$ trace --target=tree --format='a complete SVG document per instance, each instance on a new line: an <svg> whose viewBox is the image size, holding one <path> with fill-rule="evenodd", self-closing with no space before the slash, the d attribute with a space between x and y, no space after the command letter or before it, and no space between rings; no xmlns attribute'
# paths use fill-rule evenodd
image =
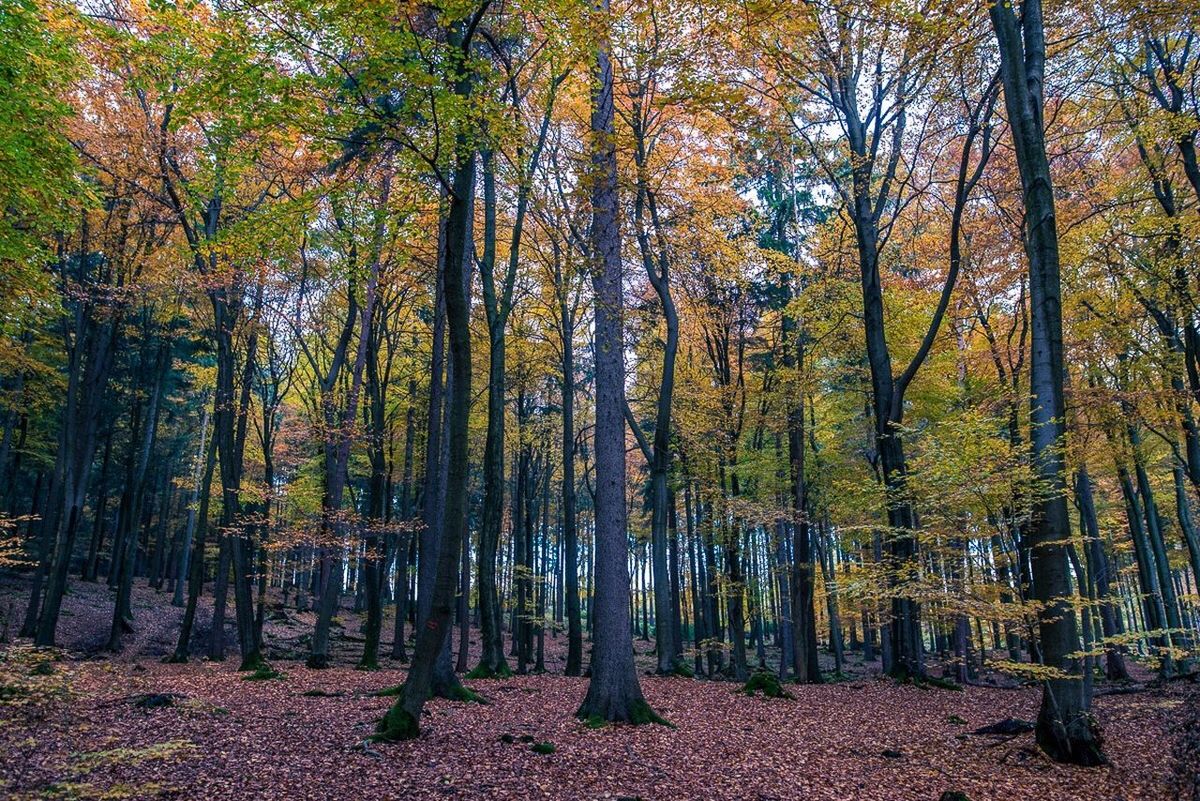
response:
<svg viewBox="0 0 1200 801"><path fill-rule="evenodd" d="M595 300L594 344L596 429L593 437L596 464L595 509L596 562L593 648L588 691L576 714L579 718L638 723L662 722L644 700L633 661L633 647L629 624L629 577L626 557L625 426L622 263L618 207L618 185L614 127L613 67L609 49L609 3L603 0L597 10L600 31L592 77L591 150L591 176L592 220L591 231L592 281Z"/></svg>
<svg viewBox="0 0 1200 801"><path fill-rule="evenodd" d="M1028 261L1031 314L1031 412L1033 461L1038 475L1045 483L1049 493L1037 502L1033 522L1030 553L1035 598L1044 605L1039 614L1039 631L1044 663L1053 673L1045 681L1037 726L1037 742L1056 760L1086 765L1106 763L1097 726L1089 711L1074 653L1078 642L1076 618L1070 604L1071 584L1064 542L1070 535L1063 448L1065 411L1061 281L1052 179L1046 154L1044 111L1046 41L1040 0L1023 0L1020 19L1012 5L998 2L988 8L998 46L1004 99L1023 192L1025 248Z"/></svg>
<svg viewBox="0 0 1200 801"><path fill-rule="evenodd" d="M414 739L419 733L419 722L425 702L432 695L436 663L449 636L456 588L459 554L466 525L466 495L468 472L468 426L471 397L471 352L468 287L463 274L469 242L469 222L473 205L477 153L468 139L463 120L455 136L453 168L445 230L445 249L439 272L441 288L445 302L451 374L447 419L449 443L443 537L437 555L435 580L428 619L419 631L411 667L400 695L378 726L376 737L382 740ZM476 78L469 63L471 44L490 2L485 0L468 16L451 23L447 30L449 69L446 78L454 95L461 100L470 100Z"/></svg>

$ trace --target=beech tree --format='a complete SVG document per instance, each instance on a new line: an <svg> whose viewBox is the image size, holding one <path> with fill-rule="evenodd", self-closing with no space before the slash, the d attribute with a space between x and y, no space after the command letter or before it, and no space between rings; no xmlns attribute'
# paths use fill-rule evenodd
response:
<svg viewBox="0 0 1200 801"><path fill-rule="evenodd" d="M604 0L597 11L600 31L596 45L592 79L590 182L592 217L590 237L595 314L594 333L596 431L593 437L596 463L595 494L596 575L592 654L587 695L576 713L579 718L646 723L660 720L643 698L633 659L633 648L629 624L629 574L626 560L625 425L622 262L618 207L618 184L614 127L614 82L609 33L609 4Z"/></svg>
<svg viewBox="0 0 1200 801"><path fill-rule="evenodd" d="M1127 747L1101 748L1101 722L1126 733L1129 720L1111 713L1113 683L1153 677L1173 697L1200 659L1200 395L1197 56L1193 10L1109 0L1086 8L867 0L621 4L272 0L266 4L10 2L0 10L6 90L0 109L0 634L25 645L167 657L161 677L194 679L193 654L220 662L233 646L249 679L284 679L266 660L397 672L377 741L418 738L431 696L462 704L509 685L539 692L541 672L566 673L555 691L587 724L663 722L642 693L688 726L692 699L873 675L923 687L1001 684L1040 707L1035 739L1053 760L1096 766ZM456 726L476 710L451 705Z"/></svg>
<svg viewBox="0 0 1200 801"><path fill-rule="evenodd" d="M1066 469L1062 453L1065 430L1065 372L1062 332L1062 293L1052 180L1046 155L1044 109L1046 42L1040 0L1024 0L1019 20L1012 5L994 4L989 10L999 50L1003 93L1023 191L1025 248L1029 266L1030 317L1031 423L1034 467L1050 492L1035 505L1030 550L1034 597L1045 605L1038 614L1043 663L1054 672L1045 682L1037 729L1038 743L1056 759L1090 765L1106 762L1078 673L1078 663L1073 657L1077 641L1076 617L1069 604L1072 590L1064 541L1071 535L1066 496Z"/></svg>

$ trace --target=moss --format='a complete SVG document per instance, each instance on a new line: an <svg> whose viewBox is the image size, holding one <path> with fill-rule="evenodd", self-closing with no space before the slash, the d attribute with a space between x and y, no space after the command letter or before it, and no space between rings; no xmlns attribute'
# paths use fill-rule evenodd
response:
<svg viewBox="0 0 1200 801"><path fill-rule="evenodd" d="M958 715L952 714L947 717L947 722L951 724L958 725L966 725L967 721Z"/></svg>
<svg viewBox="0 0 1200 801"><path fill-rule="evenodd" d="M345 694L341 692L331 692L320 689L310 689L300 694L304 697L341 697Z"/></svg>
<svg viewBox="0 0 1200 801"><path fill-rule="evenodd" d="M627 712L627 717L622 717L617 721L610 721L601 714L590 712L582 708L577 712L577 716L588 729L599 729L607 726L609 722L625 722L631 725L658 724L674 729L674 725L657 714L645 700L638 700L629 705Z"/></svg>
<svg viewBox="0 0 1200 801"><path fill-rule="evenodd" d="M931 676L922 676L906 673L892 675L898 684L910 685L920 689L929 689L936 688L954 691L962 691L962 686L952 680Z"/></svg>
<svg viewBox="0 0 1200 801"><path fill-rule="evenodd" d="M402 695L404 690L404 685L402 682L401 684L385 688L371 692L369 695L373 697L398 697Z"/></svg>
<svg viewBox="0 0 1200 801"><path fill-rule="evenodd" d="M185 699L187 697L180 694L170 693L153 693L135 696L131 699L132 705L138 708L146 710L164 707L172 707L176 705L177 701Z"/></svg>
<svg viewBox="0 0 1200 801"><path fill-rule="evenodd" d="M102 767L135 766L151 760L163 761L194 756L197 750L195 743L184 739L151 744L140 748L119 748L101 751L77 753L71 755L72 767L80 771L91 771Z"/></svg>
<svg viewBox="0 0 1200 801"><path fill-rule="evenodd" d="M970 801L970 798L964 793L960 791L944 791L939 798L939 801Z"/></svg>
<svg viewBox="0 0 1200 801"><path fill-rule="evenodd" d="M472 690L460 684L452 689L449 694L451 700L469 703L476 703L487 706L489 702L480 695Z"/></svg>
<svg viewBox="0 0 1200 801"><path fill-rule="evenodd" d="M693 669L686 663L682 661L676 661L669 674L677 677L688 678L694 678L695 675Z"/></svg>
<svg viewBox="0 0 1200 801"><path fill-rule="evenodd" d="M645 700L638 700L631 705L629 722L634 725L654 724L663 725L673 729L676 727L671 723L657 714Z"/></svg>
<svg viewBox="0 0 1200 801"><path fill-rule="evenodd" d="M547 741L545 742L537 742L532 745L530 750L537 754L546 755L553 754L556 750L553 743Z"/></svg>
<svg viewBox="0 0 1200 801"><path fill-rule="evenodd" d="M281 680L285 678L284 674L272 668L265 662L252 672L242 678L246 681L258 681Z"/></svg>
<svg viewBox="0 0 1200 801"><path fill-rule="evenodd" d="M252 654L247 654L245 660L242 660L238 669L244 673L249 670L270 670L271 666L258 651L253 651Z"/></svg>
<svg viewBox="0 0 1200 801"><path fill-rule="evenodd" d="M794 697L783 688L778 678L774 673L767 671L756 671L744 684L740 691L748 696L753 696L760 692L766 697L790 699Z"/></svg>
<svg viewBox="0 0 1200 801"><path fill-rule="evenodd" d="M499 669L495 669L483 663L482 662L464 676L469 680L492 679L506 679L512 677L513 673L506 663L501 663Z"/></svg>
<svg viewBox="0 0 1200 801"><path fill-rule="evenodd" d="M399 700L391 706L386 714L376 725L376 733L369 739L374 742L394 742L418 738L420 733L419 724L416 718L403 708L403 702Z"/></svg>
<svg viewBox="0 0 1200 801"><path fill-rule="evenodd" d="M926 677L922 680L916 683L947 690L956 691L962 691L963 689L961 685L951 680L937 677Z"/></svg>
<svg viewBox="0 0 1200 801"><path fill-rule="evenodd" d="M381 670L377 661L371 660L373 661L360 661L355 667L356 670L369 672Z"/></svg>

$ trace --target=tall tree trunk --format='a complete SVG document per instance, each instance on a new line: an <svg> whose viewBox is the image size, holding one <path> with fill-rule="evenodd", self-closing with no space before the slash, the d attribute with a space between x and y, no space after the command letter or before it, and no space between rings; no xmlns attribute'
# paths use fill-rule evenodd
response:
<svg viewBox="0 0 1200 801"><path fill-rule="evenodd" d="M131 629L132 620L131 593L138 546L137 522L140 518L146 492L147 474L156 440L163 387L171 362L171 344L165 341L157 349L154 381L144 419L141 423L136 463L131 476L129 514L124 516L126 535L122 538L121 571L109 640L107 649L118 653L122 647L122 634ZM49 622L48 632L51 638L56 617ZM46 612L51 612L50 597L48 592ZM39 637L48 629L43 625L39 630ZM170 473L169 462L166 472ZM47 622L45 615L42 622Z"/></svg>
<svg viewBox="0 0 1200 801"><path fill-rule="evenodd" d="M811 508L806 463L805 407L802 397L793 401L788 412L788 449L791 466L791 497L793 522L792 557L790 568L791 585L789 591L791 633L789 639L793 652L792 657L796 680L802 683L819 683L821 679L818 657L815 615L815 574L811 530ZM785 335L786 363L803 372L805 368L805 344L803 332L791 330L792 326L785 321L785 333L791 333L796 342L788 342Z"/></svg>
<svg viewBox="0 0 1200 801"><path fill-rule="evenodd" d="M562 278L560 249L555 248L556 283L559 288L559 309L562 355L561 374L562 430L561 450L562 476L561 498L563 523L562 528L564 558L565 610L567 621L567 654L565 672L566 676L579 676L582 672L582 624L579 591L579 549L576 504L574 398L575 394L574 361L574 312L568 303L566 286Z"/></svg>
<svg viewBox="0 0 1200 801"><path fill-rule="evenodd" d="M409 380L409 404L406 414L404 461L400 504L401 528L397 535L394 591L393 591L396 607L391 658L401 661L407 661L405 642L405 623L408 617L410 596L408 591L409 553L412 539L413 501L414 443L416 434L415 407L417 396L416 379Z"/></svg>
<svg viewBox="0 0 1200 801"><path fill-rule="evenodd" d="M1034 596L1042 605L1038 613L1040 642L1044 663L1060 674L1045 681L1036 732L1038 744L1055 760L1086 765L1105 763L1098 731L1080 681L1078 660L1073 657L1079 646L1065 544L1070 539L1070 524L1065 495L1064 426L1065 411L1060 272L1052 180L1045 145L1043 95L1046 46L1040 0L1023 0L1019 20L1013 4L998 0L988 9L998 45L1005 104L1023 191L1026 253L1028 259L1031 314L1031 437L1035 474L1045 485L1034 507L1030 552Z"/></svg>
<svg viewBox="0 0 1200 801"><path fill-rule="evenodd" d="M608 0L598 2L601 30L593 76L591 125L592 277L595 300L594 342L595 380L595 563L594 640L589 687L577 714L579 718L641 723L659 719L644 700L633 660L633 645L629 628L630 584L626 557L627 543L625 484L626 479L622 263L620 249L618 182L614 132L613 72L607 31L611 23Z"/></svg>
<svg viewBox="0 0 1200 801"><path fill-rule="evenodd" d="M448 398L448 451L442 538L437 555L436 569L427 618L419 628L413 661L399 698L378 725L376 737L386 740L410 739L418 736L423 705L433 693L437 664L449 641L459 566L459 553L467 522L467 497L469 470L469 417L471 397L471 343L469 286L466 276L475 185L476 152L468 146L466 132L460 130L455 141L455 168L445 231L445 256L440 267L440 282L445 302L451 377ZM449 40L455 48L451 62L455 94L466 100L472 92L473 78L466 63L473 34L489 3L484 0L472 19L451 24Z"/></svg>

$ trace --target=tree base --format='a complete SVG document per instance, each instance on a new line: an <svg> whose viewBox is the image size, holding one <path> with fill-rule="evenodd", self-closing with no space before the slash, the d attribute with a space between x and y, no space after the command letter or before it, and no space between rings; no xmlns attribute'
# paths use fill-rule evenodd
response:
<svg viewBox="0 0 1200 801"><path fill-rule="evenodd" d="M285 675L275 670L268 664L264 662L242 678L246 681L259 681L282 680Z"/></svg>
<svg viewBox="0 0 1200 801"><path fill-rule="evenodd" d="M447 694L443 696L449 700L467 703L477 703L481 705L489 705L489 702L482 696L470 689L458 683L454 688L448 690Z"/></svg>
<svg viewBox="0 0 1200 801"><path fill-rule="evenodd" d="M694 678L695 674L691 667L684 662L675 660L668 669L661 669L657 671L657 675L664 676L671 676L683 678Z"/></svg>
<svg viewBox="0 0 1200 801"><path fill-rule="evenodd" d="M1038 745L1053 761L1087 767L1107 765L1109 761L1102 751L1103 737L1095 720L1089 713L1083 713L1064 723L1044 710L1037 721L1035 736Z"/></svg>
<svg viewBox="0 0 1200 801"><path fill-rule="evenodd" d="M385 688L369 693L373 697L398 697L402 695L404 690L404 684L400 684L392 687Z"/></svg>
<svg viewBox="0 0 1200 801"><path fill-rule="evenodd" d="M604 724L612 722L621 722L635 725L656 724L675 729L674 725L657 714L645 700L639 699L628 703L614 702L605 704L602 709L586 700L576 713L576 717L583 721L590 728L601 728Z"/></svg>
<svg viewBox="0 0 1200 801"><path fill-rule="evenodd" d="M243 672L267 670L270 671L271 667L259 652L254 652L245 657L238 668L239 672Z"/></svg>
<svg viewBox="0 0 1200 801"><path fill-rule="evenodd" d="M513 674L506 662L501 662L498 666L494 667L482 662L464 676L469 680L475 680L504 679L511 678Z"/></svg>
<svg viewBox="0 0 1200 801"><path fill-rule="evenodd" d="M327 669L331 666L328 654L314 654L310 655L306 661L306 667L310 669L319 670Z"/></svg>
<svg viewBox="0 0 1200 801"><path fill-rule="evenodd" d="M384 716L376 725L376 732L369 739L374 742L394 742L415 739L421 734L418 722L403 706L404 701L401 695Z"/></svg>

